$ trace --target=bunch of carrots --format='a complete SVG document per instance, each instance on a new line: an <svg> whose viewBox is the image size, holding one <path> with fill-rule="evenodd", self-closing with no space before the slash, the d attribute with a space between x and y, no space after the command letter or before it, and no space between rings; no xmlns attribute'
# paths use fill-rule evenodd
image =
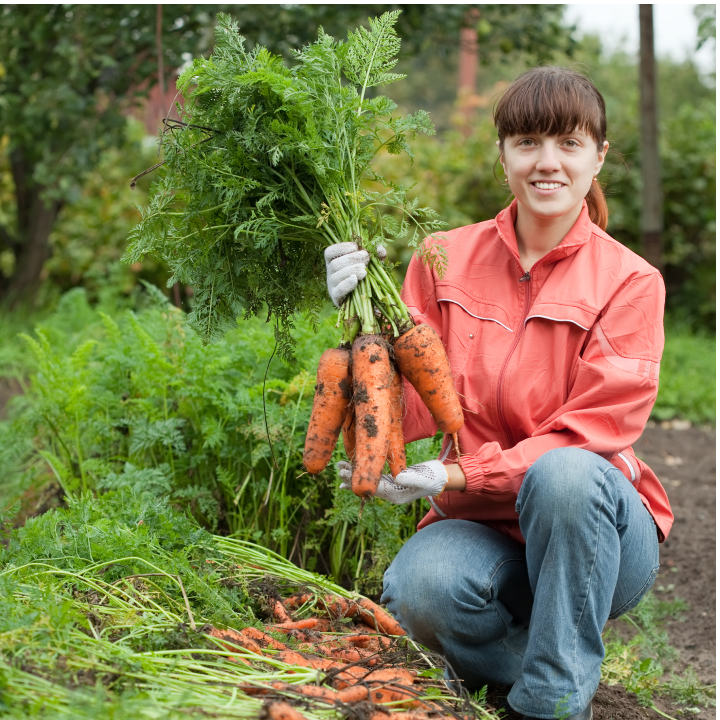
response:
<svg viewBox="0 0 720 720"><path fill-rule="evenodd" d="M420 324L406 331L391 343L383 336L375 334L359 335L349 348L345 346L326 350L319 361L313 406L304 449L304 466L310 474L317 474L327 467L341 431L346 454L353 464L352 489L355 494L366 499L372 497L377 489L386 461L393 477L406 469L405 443L402 430L403 390L401 375L408 380L428 408L442 433L452 435L458 452L457 434L464 422L463 412L453 382L448 359L439 336L428 324Z"/></svg>
<svg viewBox="0 0 720 720"><path fill-rule="evenodd" d="M365 598L353 601L331 594L318 599L318 609L329 617L314 617L296 621L292 620L291 612L314 598L310 593L298 593L284 600L276 599L269 601L275 623L266 627L266 632L250 626L241 630L211 628L210 633L230 652L243 649L257 655L259 660L270 656L290 665L311 668L325 674L323 684L299 684L276 681L244 684L240 689L247 695L268 697L264 715L272 720L304 720L304 716L287 701L321 703L336 706L366 703L374 709L370 720L428 720L428 714L441 715L446 708L431 700L423 699L417 671L390 662L394 643L405 633L391 616L376 604ZM344 627L343 633L330 633L339 620L357 622L368 629L363 632L357 625ZM272 636L268 631L281 632L295 641L292 648ZM233 656L233 660L251 665L247 654ZM410 711L389 714L386 704L393 708L402 707Z"/></svg>

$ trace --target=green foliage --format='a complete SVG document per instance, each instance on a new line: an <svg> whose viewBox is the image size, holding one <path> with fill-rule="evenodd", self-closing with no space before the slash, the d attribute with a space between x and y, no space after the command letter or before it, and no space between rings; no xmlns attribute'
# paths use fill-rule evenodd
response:
<svg viewBox="0 0 720 720"><path fill-rule="evenodd" d="M658 398L650 416L657 420L667 420L678 417L687 419L697 424L715 423L716 415L716 338L705 334L693 335L688 328L671 324L666 329L666 339L661 366Z"/></svg>
<svg viewBox="0 0 720 720"><path fill-rule="evenodd" d="M290 357L293 314L299 311L315 316L325 299L323 249L330 244L353 240L369 249L388 239L409 236L411 246L439 226L432 211L406 199L405 188L389 183L370 166L378 152L411 155L408 141L418 133L434 132L426 112L394 117L395 104L385 97L365 98L365 89L401 78L390 72L400 43L393 28L398 12L370 20L370 31L361 28L340 43L319 29L318 41L294 53L296 64L290 68L260 45L249 53L235 23L221 13L212 57L195 60L177 82L187 102L182 116L189 123L176 125L161 138L166 163L140 224L131 235L127 258L133 262L150 253L165 260L174 273L168 283L180 282L194 288L193 309L188 320L205 341L217 341L241 313L252 317L265 309L275 317L280 356ZM369 302L381 310L392 326L409 321L394 283L374 258L369 278L343 311L362 320L363 332L379 331ZM382 191L361 190L362 179L372 179ZM378 210L382 205L400 209L400 220Z"/></svg>
<svg viewBox="0 0 720 720"><path fill-rule="evenodd" d="M77 182L94 166L99 151L122 141L125 123L122 111L130 100L146 92L139 84L157 73L155 42L156 10L150 6L106 5L29 5L5 4L0 13L0 40L2 71L0 75L0 126L8 136L10 153L20 152L27 163L28 182L42 185L47 198L70 199L77 190ZM164 46L167 63L179 62L181 53L191 48L198 29L190 6L167 6L164 16Z"/></svg>
<svg viewBox="0 0 720 720"><path fill-rule="evenodd" d="M79 285L86 288L91 302L96 302L109 293L129 295L136 286L138 277L164 286L168 276L167 269L151 258L131 268L119 261L126 247L127 236L140 217L134 205L146 203L150 180L146 177L140 179L134 190L129 187L129 181L140 168L157 162L157 148L154 142L149 145L143 124L135 120L128 119L124 144L104 150L99 156L97 165L87 174L81 189L61 211L50 238L51 256L44 265L46 279L40 292L46 304L52 292L64 292Z"/></svg>
<svg viewBox="0 0 720 720"><path fill-rule="evenodd" d="M239 691L244 684L280 681L305 684L319 679L316 670L289 665L267 654L259 664L257 656L239 647L234 650L210 634L212 627L241 629L250 625L260 626L268 611L260 607L259 584L271 582L288 594L300 589L355 597L322 577L301 570L262 547L210 535L191 519L153 496L122 492L70 500L68 509L52 511L30 521L10 537L9 547L0 549L0 711L3 717L116 719L134 717L151 719L211 716L248 719L259 717L263 701ZM341 716L323 704L302 710L312 720L336 720ZM238 655L251 662L237 662Z"/></svg>
<svg viewBox="0 0 720 720"><path fill-rule="evenodd" d="M371 591L378 590L381 574L422 515L422 502L404 508L377 501L365 507L360 519L356 496L338 490L333 465L317 478L302 472L302 452L313 395L315 366L323 349L333 344L333 320L324 315L318 333L307 327L296 334L300 364L293 367L277 357L272 361L263 404L263 376L273 351L272 327L257 320L243 321L218 344L206 346L156 288L153 296L139 312L120 311L117 318L89 307L85 291L77 288L64 296L56 312L38 324L36 334L9 345L0 357L0 367L22 376L29 366L35 370L24 395L12 400L9 422L0 422L0 460L8 471L2 501L54 482L69 499L88 491L129 490L170 498L176 506L189 509L206 527L263 544L309 568L323 570L340 581ZM438 450L428 441L422 442L420 461ZM272 450L266 435L265 410Z"/></svg>

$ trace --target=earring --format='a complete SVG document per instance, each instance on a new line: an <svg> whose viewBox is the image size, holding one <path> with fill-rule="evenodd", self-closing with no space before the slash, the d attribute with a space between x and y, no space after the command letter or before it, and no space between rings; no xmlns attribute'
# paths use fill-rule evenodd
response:
<svg viewBox="0 0 720 720"><path fill-rule="evenodd" d="M508 178L506 177L505 176L504 183L508 183Z"/></svg>

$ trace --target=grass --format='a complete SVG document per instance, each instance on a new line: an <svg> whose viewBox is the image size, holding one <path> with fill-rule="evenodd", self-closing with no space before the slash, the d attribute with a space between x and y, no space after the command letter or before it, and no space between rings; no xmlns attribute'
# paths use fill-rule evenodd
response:
<svg viewBox="0 0 720 720"><path fill-rule="evenodd" d="M661 366L659 394L651 415L652 419L663 421L678 418L687 420L699 425L710 424L714 425L716 420L716 338L708 335L695 335L681 326L671 324L666 329L666 341Z"/></svg>

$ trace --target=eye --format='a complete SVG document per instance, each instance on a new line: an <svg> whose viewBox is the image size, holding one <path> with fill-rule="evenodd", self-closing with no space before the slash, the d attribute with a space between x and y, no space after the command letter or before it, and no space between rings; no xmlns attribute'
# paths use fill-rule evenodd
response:
<svg viewBox="0 0 720 720"><path fill-rule="evenodd" d="M533 140L529 138L522 138L524 139L520 140L518 144L521 146L525 146L526 147L530 146L534 144Z"/></svg>
<svg viewBox="0 0 720 720"><path fill-rule="evenodd" d="M564 143L567 145L571 147L579 147L579 143L575 140L571 139L569 139Z"/></svg>

